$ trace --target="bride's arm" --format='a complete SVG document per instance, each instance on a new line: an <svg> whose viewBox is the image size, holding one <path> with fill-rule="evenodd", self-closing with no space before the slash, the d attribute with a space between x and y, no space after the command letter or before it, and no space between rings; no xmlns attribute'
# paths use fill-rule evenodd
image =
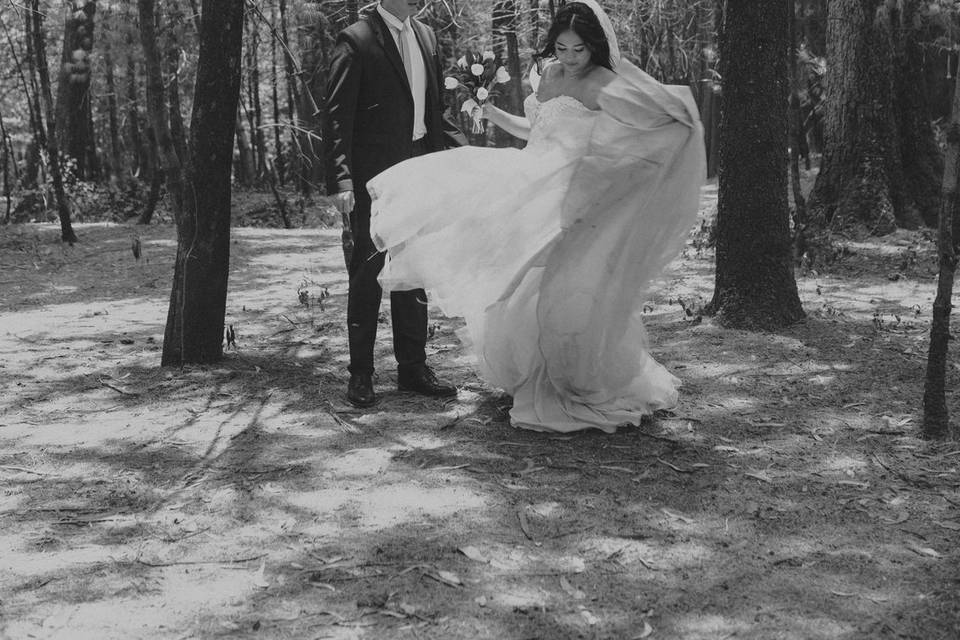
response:
<svg viewBox="0 0 960 640"><path fill-rule="evenodd" d="M489 103L485 103L482 107L482 116L500 128L515 136L524 140L528 140L531 128L531 124L527 118L510 114Z"/></svg>

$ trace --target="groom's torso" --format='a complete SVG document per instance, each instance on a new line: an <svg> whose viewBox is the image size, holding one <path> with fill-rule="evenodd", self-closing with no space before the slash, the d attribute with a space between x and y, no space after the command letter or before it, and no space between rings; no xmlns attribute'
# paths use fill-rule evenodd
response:
<svg viewBox="0 0 960 640"><path fill-rule="evenodd" d="M414 104L401 57L389 28L380 16L373 11L345 30L341 35L352 42L360 60L360 75L353 127L353 166L354 177L363 181L409 156L412 143L414 120ZM442 133L438 104L437 67L438 61L435 36L429 28L415 20L411 19L423 56L427 78L425 122L429 141L434 148L440 148Z"/></svg>

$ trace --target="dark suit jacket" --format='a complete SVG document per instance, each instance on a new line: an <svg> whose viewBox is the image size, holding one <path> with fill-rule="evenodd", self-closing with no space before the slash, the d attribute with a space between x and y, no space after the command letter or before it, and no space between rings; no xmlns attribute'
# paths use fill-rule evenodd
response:
<svg viewBox="0 0 960 640"><path fill-rule="evenodd" d="M365 185L368 180L390 166L411 157L414 107L409 85L400 54L388 27L380 15L374 10L340 33L332 57L327 86L327 123L328 193L349 190L356 191L359 200L366 200ZM432 151L465 144L466 140L453 124L444 119L441 93L441 68L435 35L428 26L410 18L426 64L427 85L425 117L427 146Z"/></svg>

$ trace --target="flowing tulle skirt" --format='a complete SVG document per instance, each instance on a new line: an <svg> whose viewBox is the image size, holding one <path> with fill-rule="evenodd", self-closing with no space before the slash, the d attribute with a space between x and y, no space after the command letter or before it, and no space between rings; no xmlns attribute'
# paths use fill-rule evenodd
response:
<svg viewBox="0 0 960 640"><path fill-rule="evenodd" d="M389 289L426 288L445 314L466 319L466 342L476 357L481 377L513 396L511 422L518 427L561 432L592 428L609 432L677 402L679 380L651 357L641 316L644 289L678 251L694 221L704 172L702 133L689 92L665 87L625 62L618 70L620 78L605 89L600 101L603 111L595 119L550 122L559 136L579 144L543 145L523 150L467 147L423 156L394 166L368 183L374 202L371 228L375 243L390 256L380 281Z"/></svg>

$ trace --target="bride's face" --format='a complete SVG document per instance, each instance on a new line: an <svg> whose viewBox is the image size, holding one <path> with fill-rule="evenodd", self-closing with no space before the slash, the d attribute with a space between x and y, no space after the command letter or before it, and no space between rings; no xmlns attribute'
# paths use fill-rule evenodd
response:
<svg viewBox="0 0 960 640"><path fill-rule="evenodd" d="M565 71L576 73L586 70L591 65L591 52L581 38L573 30L568 30L561 33L557 38L555 45L555 51L557 58L564 66Z"/></svg>

